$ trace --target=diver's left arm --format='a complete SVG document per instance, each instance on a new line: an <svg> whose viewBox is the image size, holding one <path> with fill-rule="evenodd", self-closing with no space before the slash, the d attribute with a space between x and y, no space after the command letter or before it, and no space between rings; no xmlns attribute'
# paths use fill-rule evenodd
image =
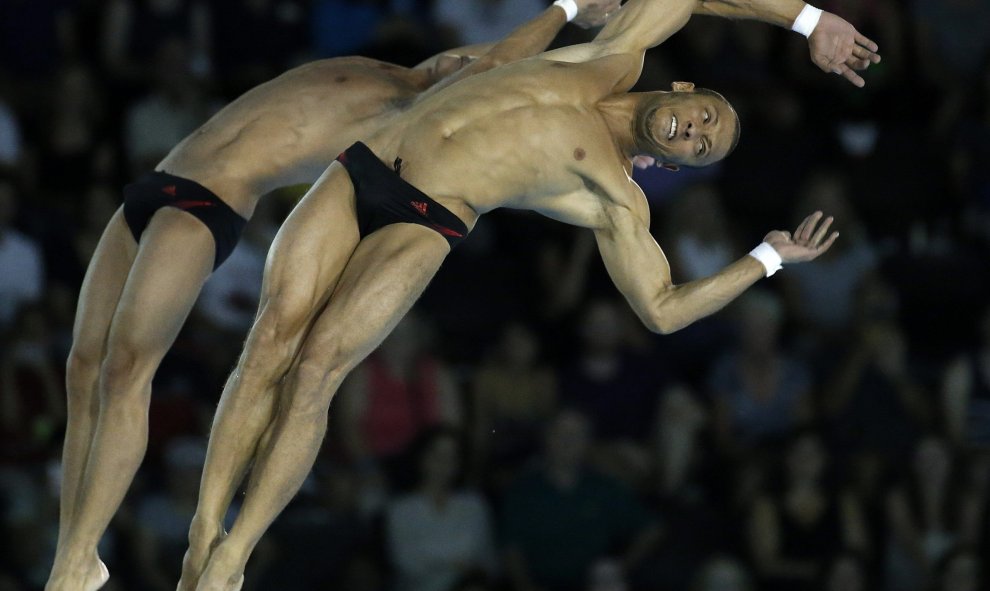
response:
<svg viewBox="0 0 990 591"><path fill-rule="evenodd" d="M880 63L877 44L857 31L854 26L837 15L817 9L801 0L698 0L694 13L741 19L755 19L799 32L808 37L809 49L813 63L826 73L833 73L841 75L858 87L865 86L865 81L855 72L864 70L871 64Z"/></svg>

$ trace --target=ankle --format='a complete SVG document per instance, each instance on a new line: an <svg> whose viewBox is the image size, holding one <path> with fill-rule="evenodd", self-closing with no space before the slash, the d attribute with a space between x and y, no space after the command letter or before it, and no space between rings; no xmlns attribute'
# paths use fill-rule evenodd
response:
<svg viewBox="0 0 990 591"><path fill-rule="evenodd" d="M190 526L188 539L191 545L210 545L224 534L222 523L217 520L207 518L202 516L197 513L192 520Z"/></svg>

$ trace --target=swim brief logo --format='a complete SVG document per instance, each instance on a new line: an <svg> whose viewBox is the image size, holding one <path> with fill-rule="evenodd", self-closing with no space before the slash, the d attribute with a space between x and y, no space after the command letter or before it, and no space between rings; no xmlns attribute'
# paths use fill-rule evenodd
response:
<svg viewBox="0 0 990 591"><path fill-rule="evenodd" d="M167 194L173 197L175 197L177 192L176 187L175 185L167 185L161 189L163 193Z"/></svg>
<svg viewBox="0 0 990 591"><path fill-rule="evenodd" d="M428 204L424 202L420 201L412 201L411 204L422 216L427 217L427 212Z"/></svg>

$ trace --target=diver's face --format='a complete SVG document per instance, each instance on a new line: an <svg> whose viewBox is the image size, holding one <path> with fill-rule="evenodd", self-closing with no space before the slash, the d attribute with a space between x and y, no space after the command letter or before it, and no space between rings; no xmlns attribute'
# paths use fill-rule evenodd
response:
<svg viewBox="0 0 990 591"><path fill-rule="evenodd" d="M648 102L640 119L640 133L657 153L653 154L659 162L697 167L710 165L724 158L732 148L736 133L738 122L735 110L721 96L696 91L692 89L659 94L656 99Z"/></svg>

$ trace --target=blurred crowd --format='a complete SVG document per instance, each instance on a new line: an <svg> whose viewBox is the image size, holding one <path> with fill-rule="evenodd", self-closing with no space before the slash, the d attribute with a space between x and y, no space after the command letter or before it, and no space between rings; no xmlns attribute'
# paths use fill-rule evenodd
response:
<svg viewBox="0 0 990 591"><path fill-rule="evenodd" d="M610 284L590 234L520 211L492 212L451 256L414 312L349 378L331 408L331 433L310 480L265 538L248 570L246 590L445 591L987 591L990 557L990 135L990 4L985 0L821 0L879 43L883 62L870 68L862 91L812 66L802 37L764 25L698 18L648 57L639 89L664 89L677 79L722 91L740 112L743 132L739 149L719 166L673 173L655 168L635 173L651 202L654 232L679 283L709 275L748 251L771 229L788 229L817 208L835 217L842 236L828 255L761 282L726 310L668 337L646 333ZM121 189L224 104L248 88L308 60L358 53L408 66L448 47L497 39L547 6L543 0L1 0L0 5L0 547L0 591L41 590L53 557L65 408L63 380L80 282L103 227L121 202ZM154 380L149 456L100 550L113 575L106 590L174 590L216 401L253 318L267 248L296 191L264 200L232 258L211 278L191 318ZM581 42L594 33L567 28L555 43Z"/></svg>

